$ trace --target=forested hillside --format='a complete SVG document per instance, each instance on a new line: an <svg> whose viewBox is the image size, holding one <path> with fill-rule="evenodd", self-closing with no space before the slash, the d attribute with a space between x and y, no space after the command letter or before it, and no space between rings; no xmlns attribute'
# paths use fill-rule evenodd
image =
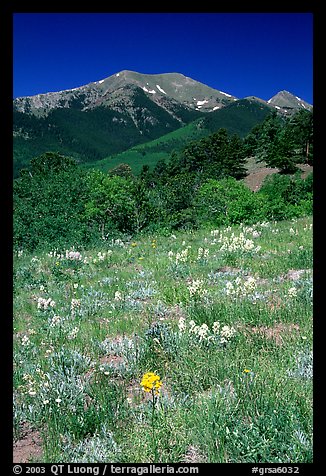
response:
<svg viewBox="0 0 326 476"><path fill-rule="evenodd" d="M275 114L269 115L244 138L221 129L199 140L192 141L180 151L174 151L167 161L158 161L154 167L143 166L139 176L135 176L128 164L120 164L106 173L96 169L82 170L74 160L53 152L46 153L32 160L30 168L22 171L20 177L14 180L14 246L32 249L57 243L81 244L103 239L122 233L130 234L156 230L192 229L210 223L222 224L249 223L261 220L276 220L301 216L312 212L312 174L302 181L296 163L312 163L313 152L312 129L312 113L303 111L289 118L282 118ZM281 172L269 178L256 194L248 189L243 181L246 175L246 161L252 156Z"/></svg>

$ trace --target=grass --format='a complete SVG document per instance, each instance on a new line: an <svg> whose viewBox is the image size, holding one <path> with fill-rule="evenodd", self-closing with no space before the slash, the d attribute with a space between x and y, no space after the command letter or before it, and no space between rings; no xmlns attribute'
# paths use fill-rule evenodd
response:
<svg viewBox="0 0 326 476"><path fill-rule="evenodd" d="M206 229L163 237L142 235L121 241L104 242L101 249L79 249L80 255L58 250L31 255L22 250L14 257L14 436L19 440L26 426L41 433L43 444L39 462L171 462L215 462L299 463L312 461L312 219L307 217L286 222L274 222L216 230ZM143 391L139 382L147 372L157 372L163 384L156 395Z"/></svg>

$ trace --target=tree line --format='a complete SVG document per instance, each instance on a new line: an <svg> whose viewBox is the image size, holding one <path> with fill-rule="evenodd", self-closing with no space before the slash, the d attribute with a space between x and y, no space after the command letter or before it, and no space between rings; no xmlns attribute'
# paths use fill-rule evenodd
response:
<svg viewBox="0 0 326 476"><path fill-rule="evenodd" d="M303 181L297 168L298 162L312 164L313 153L312 112L303 110L288 119L273 113L257 126L243 139L222 129L202 139L190 142L182 151L172 153L168 161L159 161L152 170L144 166L139 176L134 176L129 165L121 164L107 173L97 170L83 170L74 159L55 152L48 152L32 159L28 168L20 171L20 177L14 180L14 247L32 250L42 247L86 246L122 234L130 235L141 232L168 233L179 228L190 229L202 226L216 226L239 223L252 223L256 221L286 219L312 213L312 174ZM281 173L268 177L258 192L253 192L241 181L246 175L246 161L249 156L255 156L258 161L264 161L268 166L278 168Z"/></svg>

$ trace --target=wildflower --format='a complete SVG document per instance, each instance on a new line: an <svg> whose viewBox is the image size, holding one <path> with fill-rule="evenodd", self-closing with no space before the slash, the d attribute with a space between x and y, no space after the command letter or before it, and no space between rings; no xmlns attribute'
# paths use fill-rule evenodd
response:
<svg viewBox="0 0 326 476"><path fill-rule="evenodd" d="M186 329L186 322L184 317L180 317L178 324L179 329L180 333L184 332Z"/></svg>
<svg viewBox="0 0 326 476"><path fill-rule="evenodd" d="M43 405L45 405L49 404L49 400L47 399L43 401Z"/></svg>
<svg viewBox="0 0 326 476"><path fill-rule="evenodd" d="M161 377L153 372L149 372L145 374L144 373L142 380L140 384L143 388L144 391L149 393L150 392L154 395L158 395L162 384L160 378Z"/></svg>
<svg viewBox="0 0 326 476"><path fill-rule="evenodd" d="M77 261L82 259L82 256L80 252L76 251L70 251L66 250L66 254L65 255L66 259L74 260L78 260Z"/></svg>
<svg viewBox="0 0 326 476"><path fill-rule="evenodd" d="M98 257L99 261L104 261L105 259L105 253L98 252Z"/></svg>
<svg viewBox="0 0 326 476"><path fill-rule="evenodd" d="M136 247L138 245L136 244L138 243L135 242L131 243L132 248L133 247Z"/></svg>
<svg viewBox="0 0 326 476"><path fill-rule="evenodd" d="M207 338L207 334L209 333L209 329L207 325L204 322L199 328L197 333L200 341Z"/></svg>
<svg viewBox="0 0 326 476"><path fill-rule="evenodd" d="M290 287L292 288L288 289L288 296L291 297L296 297L297 295L297 289L294 287Z"/></svg>
<svg viewBox="0 0 326 476"><path fill-rule="evenodd" d="M199 249L198 247L198 252L197 261L203 259L207 259L209 254L209 249L205 249L200 247Z"/></svg>
<svg viewBox="0 0 326 476"><path fill-rule="evenodd" d="M226 325L222 327L220 334L223 337L227 339L232 338L236 332L236 330L232 327L228 327L230 326Z"/></svg>
<svg viewBox="0 0 326 476"><path fill-rule="evenodd" d="M68 334L67 338L70 340L74 340L76 338L79 331L79 328L78 327L74 327L70 333Z"/></svg>
<svg viewBox="0 0 326 476"><path fill-rule="evenodd" d="M121 292L117 291L116 291L114 296L114 300L117 301L122 301L122 296Z"/></svg>
<svg viewBox="0 0 326 476"><path fill-rule="evenodd" d="M77 308L79 308L81 303L80 304L80 300L76 299L72 299L71 304L71 311L73 311Z"/></svg>
<svg viewBox="0 0 326 476"><path fill-rule="evenodd" d="M77 284L79 283L74 283L74 286L73 284L74 289L77 289L79 285Z"/></svg>
<svg viewBox="0 0 326 476"><path fill-rule="evenodd" d="M198 279L199 280L193 280L193 282L188 286L188 290L190 294L190 297L202 297L206 295L207 294L207 290L203 288L204 283L202 280Z"/></svg>
<svg viewBox="0 0 326 476"><path fill-rule="evenodd" d="M58 398L54 400L56 401L54 402L58 403L58 405L63 401L59 398Z"/></svg>
<svg viewBox="0 0 326 476"><path fill-rule="evenodd" d="M189 255L188 255L190 247L192 246L188 246L188 247L181 251L182 252L177 252L176 255L175 260L176 258L176 264L180 263L179 262L179 261L183 263L187 262Z"/></svg>
<svg viewBox="0 0 326 476"><path fill-rule="evenodd" d="M46 299L39 297L37 300L37 308L40 309L46 310L47 309L50 307L55 307L55 301L50 298Z"/></svg>
<svg viewBox="0 0 326 476"><path fill-rule="evenodd" d="M229 295L234 293L234 288L233 284L229 281L227 281L226 286L226 294Z"/></svg>
<svg viewBox="0 0 326 476"><path fill-rule="evenodd" d="M30 391L28 392L30 396L35 396L36 394L36 392L32 390L28 390Z"/></svg>
<svg viewBox="0 0 326 476"><path fill-rule="evenodd" d="M61 322L61 317L57 315L55 315L51 320L50 325L49 323L50 327L55 327L55 326L60 324Z"/></svg>
<svg viewBox="0 0 326 476"><path fill-rule="evenodd" d="M251 277L249 277L244 283L244 287L246 292L254 291L256 287L256 282L255 278Z"/></svg>
<svg viewBox="0 0 326 476"><path fill-rule="evenodd" d="M29 340L28 336L24 335L22 338L22 341L21 342L23 346L29 346L30 344L30 338Z"/></svg>
<svg viewBox="0 0 326 476"><path fill-rule="evenodd" d="M245 368L243 371L244 376L241 379L247 387L248 391L249 389L249 387L253 382L255 375L255 374L252 370Z"/></svg>

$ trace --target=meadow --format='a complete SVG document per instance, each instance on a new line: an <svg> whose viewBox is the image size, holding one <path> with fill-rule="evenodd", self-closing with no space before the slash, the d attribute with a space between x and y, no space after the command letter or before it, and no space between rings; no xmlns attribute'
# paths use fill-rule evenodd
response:
<svg viewBox="0 0 326 476"><path fill-rule="evenodd" d="M313 327L312 304L312 217L305 217L286 221L203 229L164 235L141 235L106 241L95 249L55 249L31 254L22 249L14 253L14 429L15 445L29 433L37 433L40 443L39 456L30 455L30 460L36 462L204 463L237 462L303 463L312 461L312 341Z"/></svg>

